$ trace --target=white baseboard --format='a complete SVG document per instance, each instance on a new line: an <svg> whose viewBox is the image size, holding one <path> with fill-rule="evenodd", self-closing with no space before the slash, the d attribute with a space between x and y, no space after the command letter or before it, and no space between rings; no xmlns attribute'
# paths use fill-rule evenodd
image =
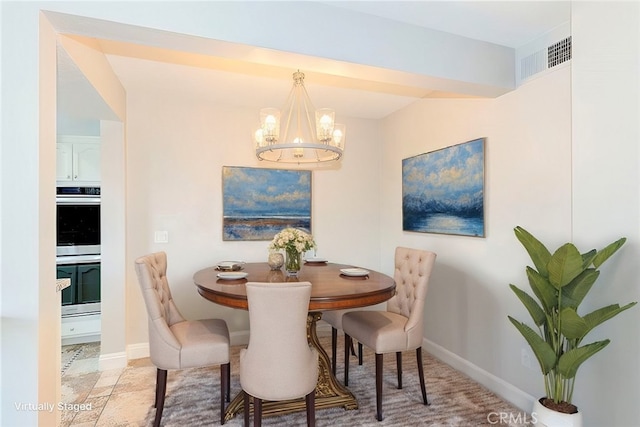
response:
<svg viewBox="0 0 640 427"><path fill-rule="evenodd" d="M86 343L97 342L101 341L101 337L100 333L96 334L83 334L71 336L61 337L61 345L66 346L64 345L81 344Z"/></svg>
<svg viewBox="0 0 640 427"><path fill-rule="evenodd" d="M457 370L463 373L520 409L529 413L532 409L536 399L532 396L498 377L486 371L446 349L424 338L423 343L423 348L433 356Z"/></svg>
<svg viewBox="0 0 640 427"><path fill-rule="evenodd" d="M140 343L128 345L126 349L127 360L149 357L150 353L149 352L149 346L148 341L144 343Z"/></svg>
<svg viewBox="0 0 640 427"><path fill-rule="evenodd" d="M118 369L123 368L127 366L127 356L125 352L116 352L118 353L113 353L101 355L99 357L98 363L100 371L104 371L114 369Z"/></svg>

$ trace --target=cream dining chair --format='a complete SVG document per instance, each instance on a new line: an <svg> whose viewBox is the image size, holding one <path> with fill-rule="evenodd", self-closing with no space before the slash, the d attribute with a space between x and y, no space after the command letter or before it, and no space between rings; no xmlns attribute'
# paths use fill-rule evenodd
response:
<svg viewBox="0 0 640 427"><path fill-rule="evenodd" d="M354 337L361 344L375 351L376 379L376 400L377 420L382 421L382 380L383 354L396 352L398 388L402 390L402 351L416 350L418 371L423 401L428 406L424 377L422 354L423 330L423 315L429 279L436 259L436 254L428 251L398 247L395 252L395 266L394 279L396 283L396 295L387 302L386 311L354 311L343 314L342 325L345 335L345 357L344 384L348 385L349 364L348 349Z"/></svg>
<svg viewBox="0 0 640 427"><path fill-rule="evenodd" d="M331 333L332 365L332 370L334 377L336 374L337 360L337 331L342 329L342 319L343 315L352 310L329 310L322 313L322 320L329 324L332 328ZM360 366L362 363L362 354L361 347L359 348L358 358ZM350 350L352 355L356 355L352 344Z"/></svg>
<svg viewBox="0 0 640 427"><path fill-rule="evenodd" d="M220 319L212 319L188 321L184 319L173 301L166 274L167 268L167 257L163 251L135 259L135 267L148 314L149 342L150 359L157 369L155 403L156 411L154 427L160 426L166 392L167 370L215 366L220 365L220 423L225 424L225 398L228 403L230 396L230 381L229 334L226 322Z"/></svg>
<svg viewBox="0 0 640 427"><path fill-rule="evenodd" d="M246 284L250 325L250 334L248 347L240 351L240 381L244 394L244 426L249 426L250 398L253 398L254 426L261 426L262 400L279 401L305 397L307 414L307 426L315 426L315 390L318 378L318 351L309 346L307 335L307 317L312 285L307 282L265 283L250 282Z"/></svg>

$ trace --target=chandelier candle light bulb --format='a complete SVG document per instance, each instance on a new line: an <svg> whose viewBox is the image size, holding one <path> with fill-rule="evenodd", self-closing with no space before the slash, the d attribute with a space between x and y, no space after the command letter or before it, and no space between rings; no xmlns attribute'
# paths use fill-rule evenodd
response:
<svg viewBox="0 0 640 427"><path fill-rule="evenodd" d="M256 142L261 146L277 143L279 138L280 116L279 110L274 108L265 108L261 110L260 115L261 127L256 133ZM258 139L258 132L260 132L260 142L257 141Z"/></svg>
<svg viewBox="0 0 640 427"><path fill-rule="evenodd" d="M337 148L342 149L342 142L344 138L345 134L345 129L346 129L345 125L336 123L337 124L334 124L333 136L333 140Z"/></svg>
<svg viewBox="0 0 640 427"><path fill-rule="evenodd" d="M334 117L335 113L332 109L324 108L316 111L316 121L317 136L321 143L327 143L331 142L334 125Z"/></svg>
<svg viewBox="0 0 640 427"><path fill-rule="evenodd" d="M295 148L293 149L294 157L299 158L303 157L304 153L304 152L303 148ZM294 141L295 144L299 144L301 145L303 141L299 138L296 138Z"/></svg>

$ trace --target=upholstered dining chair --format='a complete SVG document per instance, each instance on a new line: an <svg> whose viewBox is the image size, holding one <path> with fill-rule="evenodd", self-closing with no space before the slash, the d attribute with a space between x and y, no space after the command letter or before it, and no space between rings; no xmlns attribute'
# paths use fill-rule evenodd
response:
<svg viewBox="0 0 640 427"><path fill-rule="evenodd" d="M342 316L352 310L330 310L322 312L322 320L328 323L331 327L332 370L334 376L336 375L337 361L337 331L342 329ZM359 364L362 365L362 351L359 351L358 356ZM355 351L352 343L350 347L351 354L355 356ZM362 350L360 346L358 350Z"/></svg>
<svg viewBox="0 0 640 427"><path fill-rule="evenodd" d="M343 314L342 325L345 335L345 358L344 381L347 387L349 368L348 347L354 337L361 344L375 351L376 383L376 400L377 420L382 421L382 380L383 354L396 352L398 388L402 390L402 352L416 350L418 371L423 401L425 405L429 405L426 392L422 356L423 326L423 315L429 279L436 259L436 253L422 250L398 247L395 252L395 264L394 279L396 283L396 295L387 301L386 311L354 311Z"/></svg>
<svg viewBox="0 0 640 427"><path fill-rule="evenodd" d="M318 378L318 352L309 346L307 335L307 317L312 285L308 282L264 283L249 281L246 285L250 325L250 334L248 347L240 351L240 381L244 394L244 426L249 427L250 398L253 399L254 426L261 426L262 400L279 401L305 397L308 426L315 426L315 390Z"/></svg>
<svg viewBox="0 0 640 427"><path fill-rule="evenodd" d="M181 369L220 365L220 423L225 424L225 398L228 403L230 396L230 350L229 331L226 323L223 319L185 320L174 303L167 278L167 255L163 252L157 252L134 260L139 283L148 313L149 343L150 359L157 369L155 403L156 413L153 427L159 427L163 411L166 391L167 373L168 369Z"/></svg>

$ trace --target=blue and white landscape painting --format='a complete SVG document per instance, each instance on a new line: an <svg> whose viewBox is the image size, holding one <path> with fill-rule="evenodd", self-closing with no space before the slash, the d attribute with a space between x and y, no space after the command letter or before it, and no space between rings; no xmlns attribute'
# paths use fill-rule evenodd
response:
<svg viewBox="0 0 640 427"><path fill-rule="evenodd" d="M281 230L288 227L295 227L311 233L311 171L302 171L224 166L223 171L223 240L270 240Z"/></svg>
<svg viewBox="0 0 640 427"><path fill-rule="evenodd" d="M464 143L402 160L403 230L407 231L463 235L484 237L484 137Z"/></svg>

